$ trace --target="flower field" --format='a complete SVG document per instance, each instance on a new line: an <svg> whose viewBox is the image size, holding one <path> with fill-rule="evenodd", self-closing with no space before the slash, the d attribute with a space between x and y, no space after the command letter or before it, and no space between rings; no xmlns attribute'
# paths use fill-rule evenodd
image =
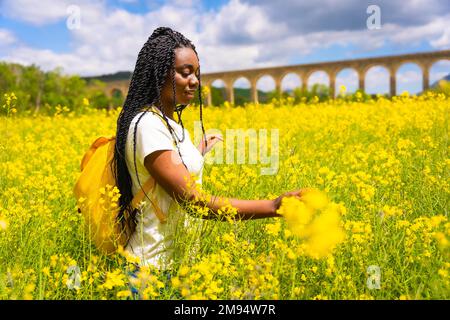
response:
<svg viewBox="0 0 450 320"><path fill-rule="evenodd" d="M204 107L205 130L213 128L225 133L230 129L279 130L279 161L277 174L261 175L262 163L206 163L203 174L203 188L212 194L244 199L272 199L285 192L301 188L314 188L321 191L311 201L285 200L280 210L284 217L250 221L223 220L200 220L179 233L175 241L179 260L170 277L151 268L142 268L131 281L144 299L448 299L450 295L450 224L448 220L450 193L450 163L449 150L450 98L430 93L419 97L404 95L389 100L382 98L365 102L336 100L320 103L294 105L291 100L241 107ZM65 107L53 116L22 116L13 110L0 120L0 299L130 299L128 274L133 258L121 253L107 257L100 254L86 236L82 217L77 211L77 203L72 191L79 172L81 158L92 141L99 135L114 135L118 110L109 112L92 110L80 115ZM194 138L194 122L198 120L198 107L191 106L183 112L183 122ZM312 208L322 212L314 221ZM225 147L221 142L214 149ZM207 157L214 158L214 150Z"/></svg>

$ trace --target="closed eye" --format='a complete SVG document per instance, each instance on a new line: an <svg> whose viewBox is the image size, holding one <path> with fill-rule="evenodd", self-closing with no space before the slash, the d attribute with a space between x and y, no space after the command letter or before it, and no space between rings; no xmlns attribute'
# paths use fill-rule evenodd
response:
<svg viewBox="0 0 450 320"><path fill-rule="evenodd" d="M184 64L183 69L180 70L180 72L183 77L187 77L193 72L194 68L192 65L185 65ZM198 79L200 76L200 72L199 68L197 68L197 73L196 71L195 75Z"/></svg>

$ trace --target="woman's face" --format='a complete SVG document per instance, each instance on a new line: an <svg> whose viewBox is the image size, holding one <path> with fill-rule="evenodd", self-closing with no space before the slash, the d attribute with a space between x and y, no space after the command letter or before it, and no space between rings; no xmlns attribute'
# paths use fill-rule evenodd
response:
<svg viewBox="0 0 450 320"><path fill-rule="evenodd" d="M176 91L175 95L176 99L176 105L181 104L185 105L189 104L194 97L195 92L198 88L199 84L199 62L195 53L192 49L183 47L175 49L175 87ZM168 104L173 105L173 89L170 71L161 92L161 97L163 104Z"/></svg>

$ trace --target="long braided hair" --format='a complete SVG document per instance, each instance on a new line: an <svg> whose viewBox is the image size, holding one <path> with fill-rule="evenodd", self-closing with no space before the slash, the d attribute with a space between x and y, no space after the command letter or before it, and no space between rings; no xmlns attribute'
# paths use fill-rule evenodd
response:
<svg viewBox="0 0 450 320"><path fill-rule="evenodd" d="M137 210L133 209L131 202L133 198L132 189L132 179L127 167L125 153L127 137L132 120L138 113L143 112L136 122L133 135L133 154L135 174L140 188L143 188L137 172L136 159L136 133L138 124L143 115L148 111L147 107L160 104L161 92L166 80L171 75L173 91L173 100L175 105L175 49L185 47L190 48L198 55L193 44L179 32L166 27L158 27L152 34L139 52L135 68L131 80L128 93L123 108L118 117L117 124L116 141L114 155L111 166L120 194L119 203L119 210L117 218L123 231L130 236L129 230L134 230L137 222ZM201 83L199 75L198 93L200 108L200 118L203 136L205 138L205 131L203 125L202 106ZM185 105L174 106L183 130L183 140L184 138L184 127L180 117ZM169 130L173 137L174 133L165 114L161 112ZM181 158L178 142L174 137L177 148Z"/></svg>

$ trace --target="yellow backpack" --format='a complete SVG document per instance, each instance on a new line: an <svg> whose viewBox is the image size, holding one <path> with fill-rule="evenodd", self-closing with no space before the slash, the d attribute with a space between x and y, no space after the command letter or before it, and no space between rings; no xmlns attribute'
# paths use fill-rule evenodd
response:
<svg viewBox="0 0 450 320"><path fill-rule="evenodd" d="M115 180L110 165L113 158L115 145L115 136L101 136L94 141L83 157L81 163L81 173L77 180L73 191L77 200L78 208L78 212L83 213L88 234L99 250L106 254L114 253L120 246L125 247L131 235L135 231L127 229L122 233L117 217L119 210L118 199L119 201L119 190L116 186ZM156 185L155 180L150 176L139 191L134 197L132 201L132 207L139 210L139 207L146 193L155 210L155 213L161 223L165 223L167 218L158 206L153 196L152 192Z"/></svg>

